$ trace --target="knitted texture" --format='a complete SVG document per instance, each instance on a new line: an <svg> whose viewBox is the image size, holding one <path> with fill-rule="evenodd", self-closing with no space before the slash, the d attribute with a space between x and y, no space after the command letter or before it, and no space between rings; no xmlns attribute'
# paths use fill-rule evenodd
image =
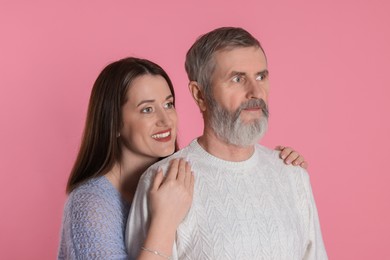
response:
<svg viewBox="0 0 390 260"><path fill-rule="evenodd" d="M124 233L130 205L123 200L120 194L113 186L106 177L102 176L89 181L72 191L67 200L64 210L60 245L58 259L127 259L127 255L124 242Z"/></svg>
<svg viewBox="0 0 390 260"><path fill-rule="evenodd" d="M242 260L265 259L289 260L300 259L327 259L321 234L317 212L307 173L302 167L287 166L278 158L278 153L256 144L254 153L248 160L241 162L233 162L225 161L215 157L208 153L194 140L189 146L170 157L152 166L141 178L129 217L126 235L126 245L131 255L136 257L140 247L139 241L146 236L146 229L149 217L146 193L151 184L153 174L159 165L165 170L170 159L179 157L188 159L191 163L195 176L195 187L192 207L184 220L177 230L176 241L173 248L173 259L238 259Z"/></svg>

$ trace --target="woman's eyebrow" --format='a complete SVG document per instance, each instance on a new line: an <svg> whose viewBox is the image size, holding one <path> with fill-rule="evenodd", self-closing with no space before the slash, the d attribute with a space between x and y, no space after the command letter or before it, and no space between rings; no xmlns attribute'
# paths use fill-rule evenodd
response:
<svg viewBox="0 0 390 260"><path fill-rule="evenodd" d="M150 100L144 100L140 102L137 106L138 107L143 104L146 103L152 103L156 101L153 99Z"/></svg>
<svg viewBox="0 0 390 260"><path fill-rule="evenodd" d="M144 100L140 102L137 106L138 107L143 104L147 103L151 103L155 102L155 99L151 99L147 100ZM168 99L173 98L173 95L171 94L169 95L164 99L166 100L170 100Z"/></svg>

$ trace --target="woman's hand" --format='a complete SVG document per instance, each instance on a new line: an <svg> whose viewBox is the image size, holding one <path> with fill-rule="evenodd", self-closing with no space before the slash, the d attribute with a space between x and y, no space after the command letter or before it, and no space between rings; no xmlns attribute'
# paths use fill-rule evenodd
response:
<svg viewBox="0 0 390 260"><path fill-rule="evenodd" d="M148 233L141 251L137 259L140 260L148 260L166 258L171 255L177 227L183 220L191 206L193 196L194 184L194 178L189 163L182 159L173 159L170 163L168 171L165 178L161 169L159 169L154 179L149 195L149 202L151 214L151 221Z"/></svg>
<svg viewBox="0 0 390 260"><path fill-rule="evenodd" d="M303 156L301 155L296 151L295 151L290 147L281 146L277 146L276 148L275 146L275 150L281 151L279 155L280 155L280 158L284 160L285 164L289 165L290 164L295 165L293 166L298 166L298 165L305 169L307 169L308 165L309 164L305 161Z"/></svg>
<svg viewBox="0 0 390 260"><path fill-rule="evenodd" d="M186 215L192 203L194 184L194 177L191 171L191 168L188 162L183 159L175 159L170 162L169 170L164 178L161 168L157 173L153 182L153 184L149 194L150 206L152 221L156 221L167 228L172 228L175 232L177 227L182 221Z"/></svg>

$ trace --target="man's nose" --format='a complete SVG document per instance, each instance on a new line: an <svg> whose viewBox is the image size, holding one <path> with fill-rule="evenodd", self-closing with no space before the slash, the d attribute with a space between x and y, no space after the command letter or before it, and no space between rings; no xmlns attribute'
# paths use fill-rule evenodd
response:
<svg viewBox="0 0 390 260"><path fill-rule="evenodd" d="M262 84L255 80L251 80L253 81L249 81L247 87L247 98L250 99L254 98L258 99L263 98L261 99L266 99L266 93L265 89L262 85Z"/></svg>

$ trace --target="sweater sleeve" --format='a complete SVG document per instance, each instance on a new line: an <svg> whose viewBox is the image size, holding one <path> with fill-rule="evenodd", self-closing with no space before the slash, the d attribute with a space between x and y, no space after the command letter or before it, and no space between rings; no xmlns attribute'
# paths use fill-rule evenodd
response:
<svg viewBox="0 0 390 260"><path fill-rule="evenodd" d="M322 237L319 220L318 214L316 206L309 179L309 175L305 172L302 176L306 195L308 210L307 222L308 224L308 241L306 250L303 260L324 260L328 259Z"/></svg>
<svg viewBox="0 0 390 260"><path fill-rule="evenodd" d="M123 226L124 222L119 209L115 207L116 203L112 198L106 198L105 194L101 194L82 192L70 197L64 212L64 216L61 246L58 259L127 259L127 255L124 242L124 230Z"/></svg>

